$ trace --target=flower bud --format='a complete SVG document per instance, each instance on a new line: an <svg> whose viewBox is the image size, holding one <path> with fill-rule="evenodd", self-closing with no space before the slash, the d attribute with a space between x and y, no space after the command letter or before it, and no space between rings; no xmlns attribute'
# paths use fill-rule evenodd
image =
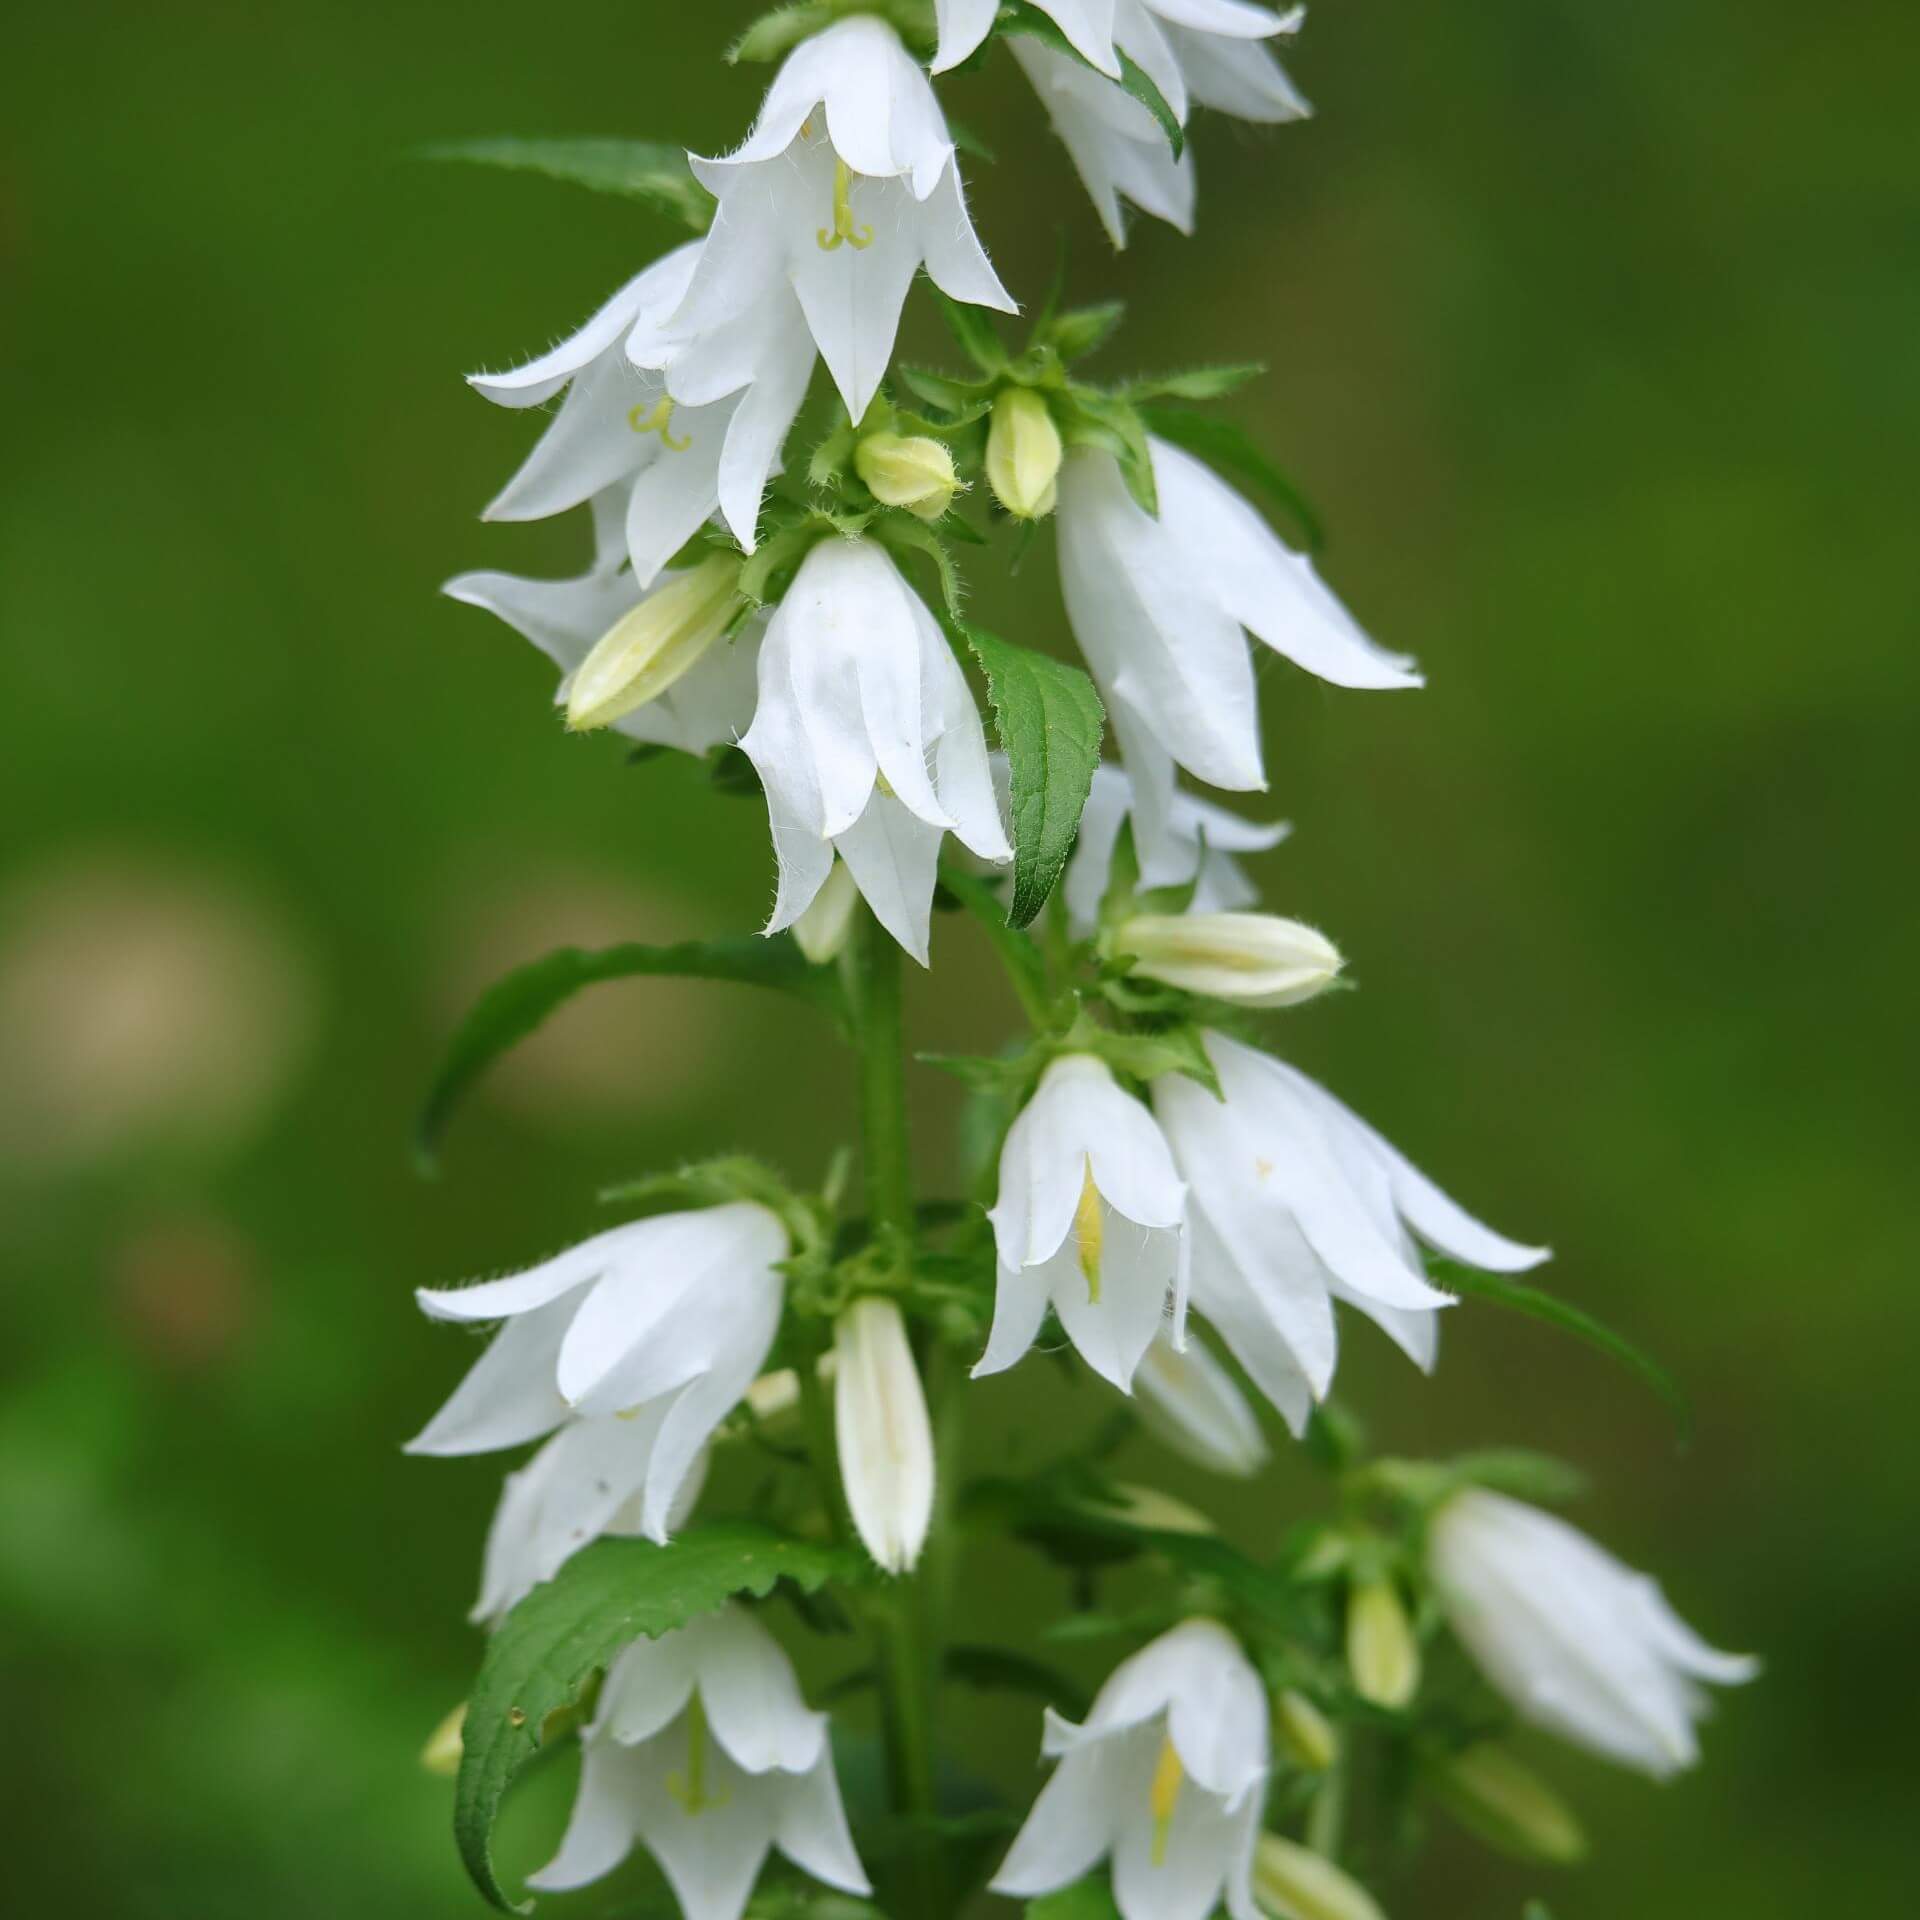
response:
<svg viewBox="0 0 1920 1920"><path fill-rule="evenodd" d="M836 959L846 943L860 896L854 877L844 861L836 858L827 878L813 900L793 923L792 933L805 958L814 965L824 965Z"/></svg>
<svg viewBox="0 0 1920 1920"><path fill-rule="evenodd" d="M422 1749L419 1757L422 1768L430 1774L451 1777L459 1771L463 1753L463 1730L468 1704L463 1702L451 1711L435 1729Z"/></svg>
<svg viewBox="0 0 1920 1920"><path fill-rule="evenodd" d="M860 438L854 453L854 466L861 480L883 505L905 508L926 521L938 520L947 510L960 487L950 450L932 437L877 433Z"/></svg>
<svg viewBox="0 0 1920 1920"><path fill-rule="evenodd" d="M1544 1782L1506 1750L1492 1743L1481 1743L1454 1755L1428 1777L1435 1796L1468 1828L1490 1844L1522 1858L1544 1864L1570 1864L1584 1856L1587 1840L1574 1814Z"/></svg>
<svg viewBox="0 0 1920 1920"><path fill-rule="evenodd" d="M1062 440L1043 397L1029 388L1012 387L1003 391L993 405L988 438L985 470L994 495L1008 513L1019 519L1039 519L1054 510L1057 478L1063 458Z"/></svg>
<svg viewBox="0 0 1920 1920"><path fill-rule="evenodd" d="M930 1524L934 1487L933 1440L924 1394L899 1308L892 1300L870 1295L856 1301L839 1319L836 1329L836 1435L846 1500L857 1531L878 1566L890 1573L908 1572L918 1560Z"/></svg>
<svg viewBox="0 0 1920 1920"><path fill-rule="evenodd" d="M1383 1911L1363 1887L1327 1858L1296 1842L1265 1832L1258 1838L1253 1873L1253 1894L1258 1905L1277 1920L1384 1920Z"/></svg>
<svg viewBox="0 0 1920 1920"><path fill-rule="evenodd" d="M1350 1590L1346 1623L1346 1643L1348 1663L1355 1688L1363 1698L1383 1708L1400 1709L1411 1700L1420 1682L1420 1652L1403 1604L1390 1580L1374 1578L1356 1582Z"/></svg>
<svg viewBox="0 0 1920 1920"><path fill-rule="evenodd" d="M1112 1498L1088 1503L1095 1513L1120 1519L1128 1525L1147 1530L1205 1536L1218 1531L1212 1520L1191 1505L1159 1490L1130 1483L1115 1483L1110 1489Z"/></svg>
<svg viewBox="0 0 1920 1920"><path fill-rule="evenodd" d="M783 1368L759 1376L747 1388L744 1399L755 1420L764 1425L782 1417L799 1406L801 1395L799 1376L793 1368Z"/></svg>
<svg viewBox="0 0 1920 1920"><path fill-rule="evenodd" d="M742 564L737 554L717 553L688 570L674 573L623 617L594 647L573 677L568 691L567 726L576 732L603 728L666 692L724 635L739 606L738 583Z"/></svg>
<svg viewBox="0 0 1920 1920"><path fill-rule="evenodd" d="M1324 1772L1334 1764L1339 1755L1339 1736L1333 1725L1313 1702L1297 1690L1289 1688L1279 1694L1274 1707L1274 1729L1278 1742L1297 1765L1308 1771Z"/></svg>
<svg viewBox="0 0 1920 1920"><path fill-rule="evenodd" d="M1133 957L1133 972L1182 990L1254 1007L1281 1007L1309 999L1331 983L1344 965L1338 950L1318 931L1298 921L1260 913L1218 912L1177 915L1138 915L1121 924L1116 937L1118 951Z"/></svg>

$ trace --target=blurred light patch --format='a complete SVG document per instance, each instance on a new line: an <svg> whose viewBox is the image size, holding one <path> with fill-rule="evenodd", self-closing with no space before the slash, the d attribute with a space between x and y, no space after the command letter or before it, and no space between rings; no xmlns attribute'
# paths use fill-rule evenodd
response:
<svg viewBox="0 0 1920 1920"><path fill-rule="evenodd" d="M254 1246L232 1225L211 1214L181 1213L155 1217L138 1223L109 1255L109 1284L116 1313L138 1353L170 1372L197 1373L221 1363L255 1323L259 1306L259 1260Z"/></svg>
<svg viewBox="0 0 1920 1920"><path fill-rule="evenodd" d="M271 904L230 876L153 863L130 851L60 859L14 881L0 896L0 1075L9 1091L0 1111L0 1160L28 1172L55 1172L144 1153L219 1157L245 1144L264 1126L308 1055L316 1013L314 982L291 933Z"/></svg>

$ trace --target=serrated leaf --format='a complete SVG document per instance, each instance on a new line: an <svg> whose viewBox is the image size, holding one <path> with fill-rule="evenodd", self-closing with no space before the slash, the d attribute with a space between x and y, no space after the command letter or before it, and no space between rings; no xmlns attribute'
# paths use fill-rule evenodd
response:
<svg viewBox="0 0 1920 1920"><path fill-rule="evenodd" d="M424 150L427 157L538 173L554 179L648 203L700 233L709 227L716 202L692 174L684 149L659 143L610 138L572 138L550 139L501 137L439 143Z"/></svg>
<svg viewBox="0 0 1920 1920"><path fill-rule="evenodd" d="M1079 669L1009 643L982 629L966 628L965 637L985 673L998 736L1009 762L1015 886L1008 924L1021 929L1033 921L1056 884L1074 844L1101 750L1106 712L1091 679Z"/></svg>
<svg viewBox="0 0 1920 1920"><path fill-rule="evenodd" d="M708 979L771 988L811 1001L842 1020L843 1002L835 971L810 965L790 935L771 937L741 936L655 947L633 943L598 949L562 948L508 974L481 997L454 1035L420 1114L414 1150L420 1171L431 1174L437 1167L439 1145L458 1102L493 1061L538 1029L551 1013L587 986L615 979L649 976Z"/></svg>
<svg viewBox="0 0 1920 1920"><path fill-rule="evenodd" d="M983 374L995 375L1007 366L1008 356L985 310L973 304L955 300L936 288L935 293L940 310L957 343Z"/></svg>
<svg viewBox="0 0 1920 1920"><path fill-rule="evenodd" d="M455 1835L464 1863L483 1897L502 1911L515 1910L498 1883L491 1860L491 1830L505 1791L538 1748L548 1716L576 1702L590 1681L626 1644L640 1637L658 1637L744 1593L765 1598L783 1578L810 1592L832 1579L862 1579L862 1559L844 1549L793 1539L764 1527L741 1523L691 1529L666 1547L636 1538L603 1538L572 1558L552 1580L536 1588L514 1608L490 1641L466 1713L454 1813Z"/></svg>
<svg viewBox="0 0 1920 1920"><path fill-rule="evenodd" d="M1155 435L1191 453L1226 476L1265 492L1288 511L1308 552L1321 551L1325 543L1321 522L1299 489L1240 425L1231 419L1178 407L1144 405L1139 409L1146 428Z"/></svg>
<svg viewBox="0 0 1920 1920"><path fill-rule="evenodd" d="M1437 1285L1518 1311L1576 1336L1626 1367L1667 1404L1675 1419L1681 1446L1685 1446L1691 1438L1692 1418L1690 1403L1670 1373L1633 1343L1580 1308L1541 1289L1503 1275L1490 1274L1452 1261L1432 1260L1428 1265Z"/></svg>
<svg viewBox="0 0 1920 1920"><path fill-rule="evenodd" d="M1122 390L1126 397L1136 402L1167 398L1197 401L1216 399L1230 394L1267 371L1264 363L1252 362L1200 367L1170 374L1148 376L1128 382Z"/></svg>

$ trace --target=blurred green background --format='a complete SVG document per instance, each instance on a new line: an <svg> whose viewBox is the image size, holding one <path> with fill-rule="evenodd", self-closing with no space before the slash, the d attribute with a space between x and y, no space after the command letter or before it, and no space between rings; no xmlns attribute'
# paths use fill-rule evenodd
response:
<svg viewBox="0 0 1920 1920"><path fill-rule="evenodd" d="M471 1351L420 1322L408 1289L524 1261L586 1231L607 1178L738 1145L815 1178L848 1082L822 1035L725 987L603 988L495 1077L459 1124L438 1185L409 1171L409 1113L453 1019L492 974L559 941L705 934L759 924L772 883L761 815L684 769L562 736L533 650L434 588L465 566L573 570L585 525L483 529L474 518L531 436L459 382L545 345L674 236L643 212L542 181L410 161L422 141L499 132L648 134L717 151L745 128L765 76L713 59L749 7L84 0L15 15L0 81L0 631L0 1681L7 1910L45 1916L463 1916L476 1914L417 1746L469 1681L478 1642L462 1621L501 1464L400 1457ZM1541 1748L1595 1832L1595 1864L1551 1884L1445 1839L1395 1916L1512 1915L1537 1891L1563 1920L1911 1910L1911 1725L1893 1700L1920 1598L1909 1440L1912 869L1902 839L1916 692L1910 455L1920 436L1920 151L1895 6L1501 0L1400 14L1327 0L1289 63L1322 117L1269 135L1202 123L1199 237L1144 223L1116 263L1005 57L949 94L999 159L969 166L980 229L1016 291L1042 291L1066 220L1078 296L1125 290L1134 315L1109 366L1265 358L1248 409L1332 526L1328 572L1376 635L1423 658L1431 691L1382 700L1267 676L1272 801L1301 831L1259 866L1272 902L1334 931L1365 988L1285 1020L1286 1046L1497 1224L1560 1248L1550 1282L1632 1332L1684 1375L1701 1413L1689 1454L1629 1378L1534 1325L1463 1307L1433 1384L1352 1326L1343 1389L1397 1449L1524 1441L1588 1462L1600 1487L1584 1518L1718 1640L1766 1654L1766 1681L1724 1703L1701 1772L1663 1790ZM926 1046L990 1041L1010 1013L969 930L944 921L912 1012ZM1293 1462L1256 1490L1211 1488L1138 1448L1127 1465L1218 1503L1241 1539L1270 1544L1314 1490ZM1033 1781L1031 1703L963 1705L972 1756L1019 1792ZM1092 1423L1108 1403L1023 1374L995 1386L989 1430ZM998 1563L973 1600L1015 1635L1057 1602L1050 1575ZM1059 644L1050 565L981 601L1002 631ZM950 1151L954 1097L919 1075L928 1168ZM510 1863L531 1865L555 1815L537 1790L507 1837ZM950 357L921 298L908 344Z"/></svg>

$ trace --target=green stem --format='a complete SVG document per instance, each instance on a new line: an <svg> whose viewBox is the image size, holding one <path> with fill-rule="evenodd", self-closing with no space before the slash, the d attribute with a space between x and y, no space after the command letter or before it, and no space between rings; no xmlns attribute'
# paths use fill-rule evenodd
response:
<svg viewBox="0 0 1920 1920"><path fill-rule="evenodd" d="M862 1143L869 1210L876 1230L889 1227L909 1237L914 1226L905 1105L904 1046L901 994L901 949L870 912L862 909L844 957L858 1032Z"/></svg>
<svg viewBox="0 0 1920 1920"><path fill-rule="evenodd" d="M1342 1849L1350 1779L1350 1746L1351 1730L1342 1736L1339 1752L1324 1776L1308 1811L1305 1836L1307 1845L1326 1859L1337 1863Z"/></svg>

